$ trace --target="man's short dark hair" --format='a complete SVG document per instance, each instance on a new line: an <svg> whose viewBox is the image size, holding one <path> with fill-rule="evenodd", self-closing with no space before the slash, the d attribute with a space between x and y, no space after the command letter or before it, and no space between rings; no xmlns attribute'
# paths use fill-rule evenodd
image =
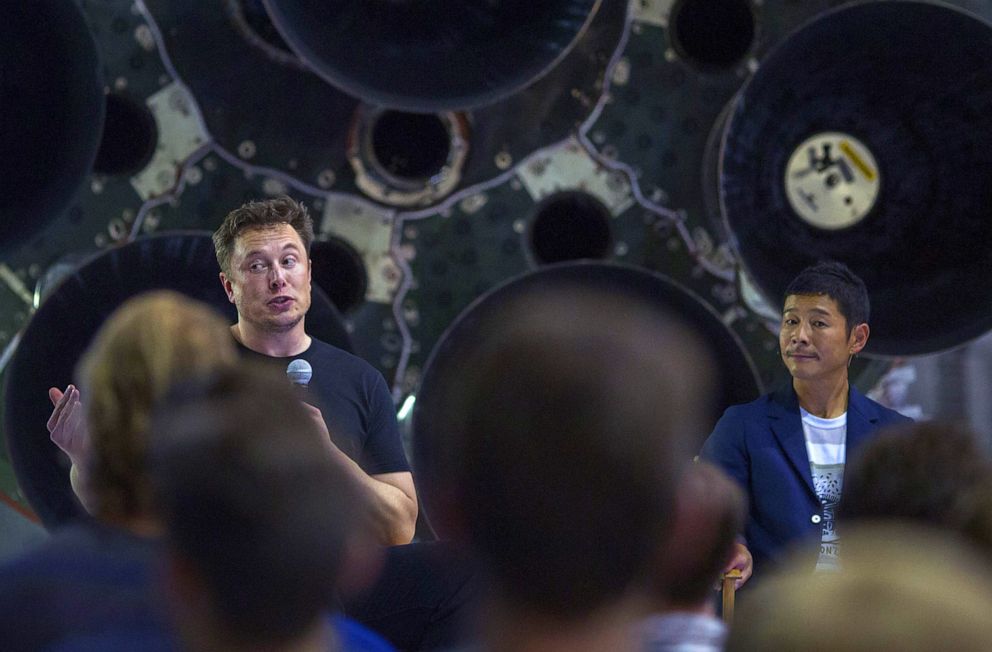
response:
<svg viewBox="0 0 992 652"><path fill-rule="evenodd" d="M987 537L971 530L988 519L973 512L977 508L988 509L989 501L976 501L977 494L986 492L992 480L992 464L973 431L959 424L930 421L891 426L881 431L851 459L845 470L843 493L837 516L842 526L848 521L894 519L912 521L925 526L947 530L964 537L974 539L977 544L988 547Z"/></svg>
<svg viewBox="0 0 992 652"><path fill-rule="evenodd" d="M152 425L152 475L171 551L191 565L207 587L215 621L221 624L229 640L273 643L286 642L306 633L332 601L347 536L353 526L354 489L332 460L327 444L284 378L270 376L271 370L241 367L177 389L157 412Z"/></svg>
<svg viewBox="0 0 992 652"><path fill-rule="evenodd" d="M845 317L848 335L856 325L869 322L870 304L867 290L863 280L842 263L834 261L822 261L801 271L790 283L786 289L784 299L794 295L825 295L836 301L841 314Z"/></svg>
<svg viewBox="0 0 992 652"><path fill-rule="evenodd" d="M248 202L229 213L213 235L213 241L220 270L226 274L230 273L230 261L237 237L246 230L270 228L282 224L289 224L301 238L308 257L314 237L313 222L305 205L288 196L283 195L275 198Z"/></svg>
<svg viewBox="0 0 992 652"><path fill-rule="evenodd" d="M558 288L551 292L535 291L481 317L472 346L443 399L444 415L432 430L445 449L446 459L428 471L441 489L448 489L466 539L493 575L499 598L517 607L556 618L576 619L621 598L637 580L641 581L671 518L676 471L688 456L688 441L696 436L712 363L700 342L670 316L653 311L631 298L580 288Z"/></svg>

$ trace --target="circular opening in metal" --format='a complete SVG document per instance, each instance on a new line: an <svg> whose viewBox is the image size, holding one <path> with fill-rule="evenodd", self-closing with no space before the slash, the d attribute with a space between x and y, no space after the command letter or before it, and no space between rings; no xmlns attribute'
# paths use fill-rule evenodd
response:
<svg viewBox="0 0 992 652"><path fill-rule="evenodd" d="M534 256L540 263L545 264L582 259L606 259L612 244L610 224L610 212L604 204L594 197L584 192L565 192L550 196L539 206L531 228L531 245Z"/></svg>
<svg viewBox="0 0 992 652"><path fill-rule="evenodd" d="M150 161L157 145L158 137L158 128L154 117L146 105L132 98L116 93L106 94L106 115L103 135L94 165L94 170L98 173L111 176L131 176L142 170Z"/></svg>
<svg viewBox="0 0 992 652"><path fill-rule="evenodd" d="M823 132L807 138L794 149L787 163L783 180L788 200L793 210L801 219L818 228L834 230L850 227L864 219L874 207L880 188L880 171L872 153L864 143L849 134L838 132Z"/></svg>
<svg viewBox="0 0 992 652"><path fill-rule="evenodd" d="M385 111L375 120L371 130L371 150L373 166L388 177L403 181L421 183L441 172L448 159L451 145L451 136L442 120L435 114L418 114L395 111Z"/></svg>
<svg viewBox="0 0 992 652"><path fill-rule="evenodd" d="M355 114L348 134L347 149L348 161L355 173L355 183L361 191L374 200L393 206L424 206L443 198L452 192L460 182L469 147L469 126L467 117L463 113L449 112L437 114L411 113L361 105Z"/></svg>
<svg viewBox="0 0 992 652"><path fill-rule="evenodd" d="M684 58L703 67L716 68L730 68L741 60L749 51L755 36L755 18L748 0L680 0L672 9L669 21L670 36L675 49Z"/></svg>
<svg viewBox="0 0 992 652"><path fill-rule="evenodd" d="M345 313L351 311L363 302L368 288L368 278L364 262L354 247L341 238L332 237L325 241L317 241L312 244L311 252L313 280L327 295L340 312Z"/></svg>

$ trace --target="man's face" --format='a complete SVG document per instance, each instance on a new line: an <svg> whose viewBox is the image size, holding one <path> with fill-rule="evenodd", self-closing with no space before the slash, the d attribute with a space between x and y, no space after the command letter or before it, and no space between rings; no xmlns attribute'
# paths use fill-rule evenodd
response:
<svg viewBox="0 0 992 652"><path fill-rule="evenodd" d="M835 300L826 295L789 295L785 301L779 337L782 359L794 378L804 380L833 380L846 375L850 356L863 348L868 338L868 324L860 324L851 329L851 333L847 334L847 323Z"/></svg>
<svg viewBox="0 0 992 652"><path fill-rule="evenodd" d="M289 224L280 224L269 227L251 228L237 235L229 264L230 274L220 273L221 280L230 301L236 305L240 320L262 331L283 332L290 330L302 321L311 304L311 267L301 238Z"/></svg>

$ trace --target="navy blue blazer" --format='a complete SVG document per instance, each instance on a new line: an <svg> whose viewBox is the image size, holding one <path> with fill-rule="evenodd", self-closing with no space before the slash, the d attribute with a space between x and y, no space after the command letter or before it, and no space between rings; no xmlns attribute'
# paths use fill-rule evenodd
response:
<svg viewBox="0 0 992 652"><path fill-rule="evenodd" d="M805 538L814 545L819 542L822 530L822 507L814 489L797 397L791 385L752 402L727 408L703 446L701 457L719 466L741 485L748 499L749 512L744 534L747 545L754 559L754 575L758 577L761 567L776 560L794 544ZM846 450L848 459L880 427L910 419L867 398L852 386L849 395L847 419ZM819 546L813 545L810 552L817 550Z"/></svg>

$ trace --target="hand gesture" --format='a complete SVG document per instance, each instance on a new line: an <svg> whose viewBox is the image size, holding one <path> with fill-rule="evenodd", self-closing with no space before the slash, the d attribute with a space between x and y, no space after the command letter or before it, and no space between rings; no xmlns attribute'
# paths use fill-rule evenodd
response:
<svg viewBox="0 0 992 652"><path fill-rule="evenodd" d="M81 464L89 452L90 444L88 433L86 427L78 388L69 384L64 393L55 387L49 388L49 397L54 407L53 413L46 424L52 441L67 454L73 464L77 466Z"/></svg>

